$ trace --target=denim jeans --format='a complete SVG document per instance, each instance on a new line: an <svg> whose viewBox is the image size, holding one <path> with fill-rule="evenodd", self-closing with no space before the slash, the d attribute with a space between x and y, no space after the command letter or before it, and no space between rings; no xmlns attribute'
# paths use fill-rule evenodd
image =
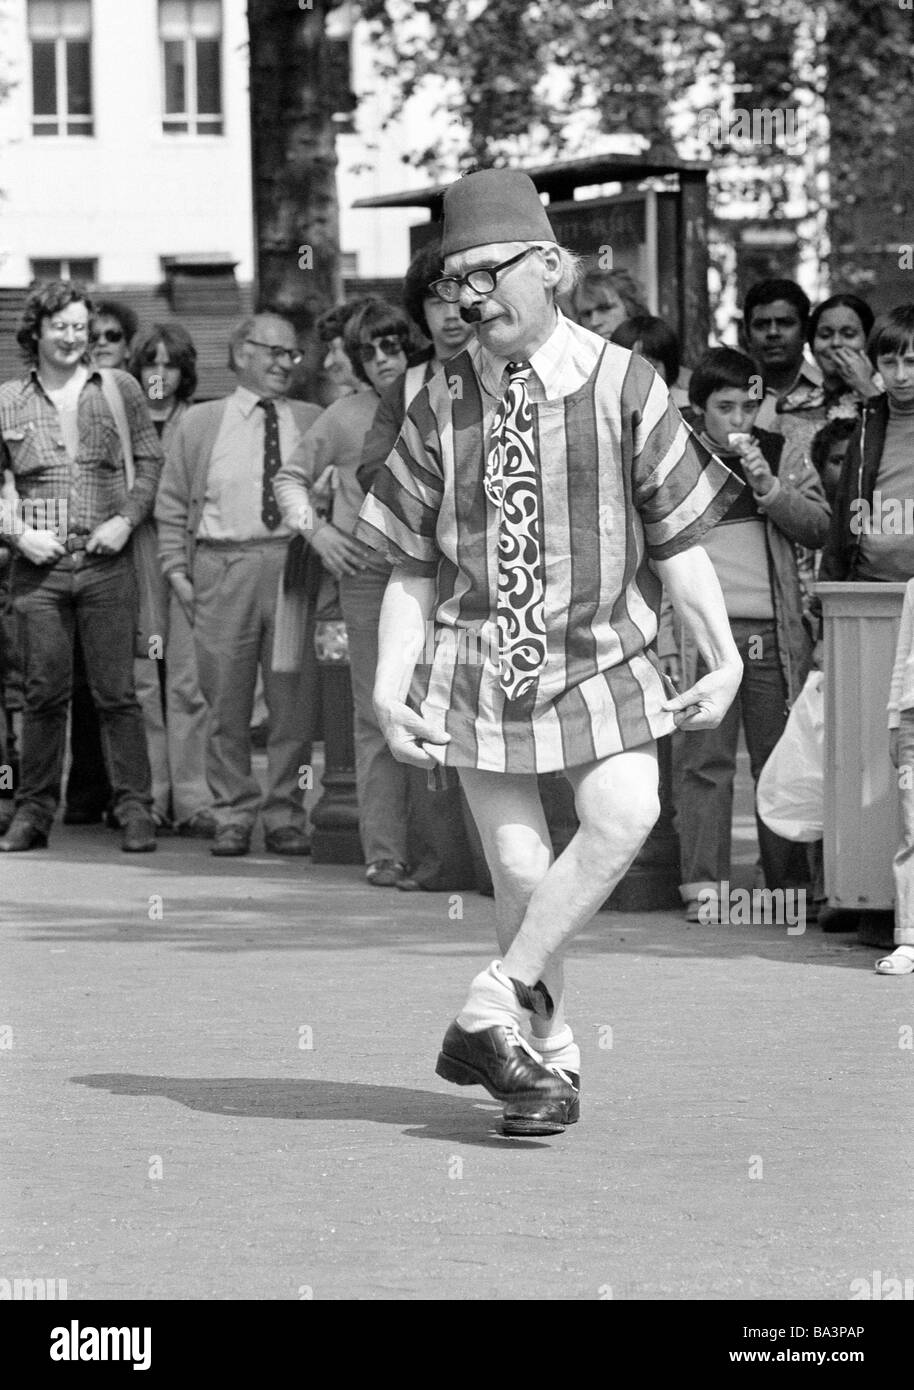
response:
<svg viewBox="0 0 914 1390"><path fill-rule="evenodd" d="M100 816L108 806L111 796L104 760L98 717L87 681L79 636L77 631L74 650L73 685L70 713L70 746L71 760L64 796L65 807L69 810L82 811Z"/></svg>
<svg viewBox="0 0 914 1390"><path fill-rule="evenodd" d="M678 793L676 797L676 823L681 849L681 894L686 899L697 897L701 888L718 884L730 876L732 831L733 790L740 720L744 730L754 783L787 724L786 689L777 651L774 620L730 619L734 640L744 663L744 674L737 695L717 729L677 733ZM767 888L804 886L809 878L804 849L775 834L755 815L761 861ZM706 673L707 667L699 661L698 677Z"/></svg>
<svg viewBox="0 0 914 1390"><path fill-rule="evenodd" d="M406 864L408 860L408 821L410 770L408 765L395 761L374 714L372 694L378 658L378 628L381 606L389 575L385 572L366 571L358 574L343 576L340 581L340 600L348 637L350 672L354 705L354 732L360 832L366 863L389 859Z"/></svg>
<svg viewBox="0 0 914 1390"><path fill-rule="evenodd" d="M116 812L122 820L126 811L151 807L150 774L141 713L134 690L133 670L137 599L133 562L129 555L95 557L81 552L66 555L51 566L38 566L17 555L12 582L13 605L19 618L24 670L24 701L21 776L17 804L42 830L49 828L58 803L65 745L67 709L71 697L75 638L79 633L88 683L99 717L102 747Z"/></svg>

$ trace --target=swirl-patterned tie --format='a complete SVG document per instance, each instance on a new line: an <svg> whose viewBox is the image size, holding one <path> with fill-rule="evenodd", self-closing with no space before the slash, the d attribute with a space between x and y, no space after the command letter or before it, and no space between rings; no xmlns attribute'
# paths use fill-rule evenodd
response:
<svg viewBox="0 0 914 1390"><path fill-rule="evenodd" d="M500 683L508 700L515 700L531 691L546 660L546 636L544 622L544 575L540 505L540 481L534 453L534 423L527 390L530 363L508 362L509 382L505 398L500 402L493 421L486 463L484 486L489 501L499 509L497 602L496 615L499 634Z"/></svg>

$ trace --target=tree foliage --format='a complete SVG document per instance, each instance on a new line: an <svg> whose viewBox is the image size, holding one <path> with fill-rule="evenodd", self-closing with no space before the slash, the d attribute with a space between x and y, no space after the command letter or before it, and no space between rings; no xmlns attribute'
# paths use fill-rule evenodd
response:
<svg viewBox="0 0 914 1390"><path fill-rule="evenodd" d="M632 0L585 0L558 4L543 0L362 0L362 15L371 22L384 58L381 71L397 95L390 115L399 115L415 92L433 83L459 135L457 163L504 163L533 154L542 161L589 152L588 138L625 131L642 135L653 148L712 159L711 206L750 201L758 218L788 216L791 193L804 180L810 209L820 204L833 221L833 270L841 270L842 246L860 241L859 211L883 195L893 217L906 218L913 188L910 149L914 107L914 13L903 0L655 0L641 8ZM745 142L725 128L708 140L707 108L718 109L732 96L746 110L791 113L803 123L804 139ZM454 173L454 150L419 140L409 160L434 176Z"/></svg>

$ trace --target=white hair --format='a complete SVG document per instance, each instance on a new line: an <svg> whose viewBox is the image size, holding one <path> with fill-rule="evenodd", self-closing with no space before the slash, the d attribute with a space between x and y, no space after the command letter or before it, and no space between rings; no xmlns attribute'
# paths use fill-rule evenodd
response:
<svg viewBox="0 0 914 1390"><path fill-rule="evenodd" d="M555 243L543 242L534 242L529 244L544 252L551 251L556 253L558 257L561 271L560 279L554 288L555 296L563 296L569 294L580 279L582 273L583 257Z"/></svg>

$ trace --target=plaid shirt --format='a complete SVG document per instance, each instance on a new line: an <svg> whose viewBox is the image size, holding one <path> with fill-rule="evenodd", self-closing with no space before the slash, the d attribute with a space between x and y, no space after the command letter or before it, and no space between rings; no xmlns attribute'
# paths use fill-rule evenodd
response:
<svg viewBox="0 0 914 1390"><path fill-rule="evenodd" d="M68 534L87 534L114 515L126 516L134 527L151 513L163 461L161 446L138 383L124 371L113 374L123 399L134 452L135 484L127 491L123 455L117 426L103 395L99 371L91 369L78 401L79 450L74 460L66 452L58 411L42 387L34 366L24 377L0 384L0 468L12 470L19 499L43 503L49 516L64 517Z"/></svg>

